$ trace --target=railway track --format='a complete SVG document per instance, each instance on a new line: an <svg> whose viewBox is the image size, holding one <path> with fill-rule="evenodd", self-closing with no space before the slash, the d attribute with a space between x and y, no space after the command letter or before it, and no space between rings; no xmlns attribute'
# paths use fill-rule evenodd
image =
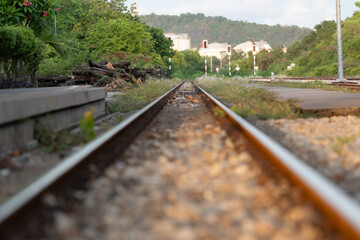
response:
<svg viewBox="0 0 360 240"><path fill-rule="evenodd" d="M1 239L37 239L43 237L44 232L39 230L47 223L52 221L56 225L60 220L56 216L59 211L74 210L70 205L84 201L85 189L96 192L89 182L94 182L105 173L105 181L116 180L124 188L139 191L137 183L150 180L156 182L163 178L169 178L171 183L179 181L180 190L196 183L217 181L232 182L232 178L222 178L226 175L233 176L235 169L243 175L250 169L263 173L241 151L264 161L265 170L275 165L305 191L306 195L331 221L330 225L340 229L342 233L350 239L360 239L360 207L341 190L278 144L272 140L197 86L196 93L189 83L185 85L174 88L156 101L113 129L72 156L18 194L0 206L0 235L5 237ZM154 205L143 203L135 204L136 198L149 193L142 189L143 193L128 200L118 199L122 207L134 204L134 213L138 207L152 208L160 204L152 198ZM203 193L198 189L190 188L191 196L197 201L203 198L214 199L213 192L209 191ZM201 100L205 103L228 133L228 137L216 126L215 121L204 109ZM179 209L188 210L182 204L168 209L167 213L174 217L183 216ZM224 167L214 160L224 158L231 163L230 159L241 166L245 166L245 170L236 166ZM236 181L219 187L226 195L236 191ZM141 169L136 167L143 164L139 159L153 158L157 159L157 166L147 165ZM193 152L201 156L206 153L205 162L198 162L192 157L180 155L186 152ZM164 171L161 176L142 179L140 175L159 171ZM195 171L193 167L198 165L207 166L211 166L206 173ZM206 175L205 181L193 182L181 176L188 175L190 179L195 179L199 176ZM283 198L300 202L294 194L286 192ZM190 147L198 142L205 142L211 145L199 145L195 150ZM281 179L274 170L268 177ZM129 220L130 224L122 226L125 233L133 224ZM288 191L289 187L281 185L282 179L274 182ZM114 165L106 168L117 161L117 166L121 171L116 173ZM129 144L140 134L133 146L128 149ZM142 154L143 149L153 146L152 150ZM183 197L169 195L165 198L175 199ZM140 212L136 219L144 218L144 214ZM178 156L185 158L185 163L178 160ZM176 138L173 148L168 146ZM165 106L162 115L156 115ZM171 164L172 160L177 164L175 169ZM271 194L268 188L263 195ZM222 170L227 170L228 174L221 174ZM159 186L166 192L167 186ZM243 181L258 181L250 178ZM220 153L214 155L213 148ZM83 209L79 213L90 213ZM170 129L184 129L176 132ZM319 227L327 230L333 227ZM149 129L141 133L147 125ZM326 235L316 235L322 237L330 237ZM209 217L209 222L216 221ZM254 179L262 178L261 174ZM100 182L100 190L104 191ZM155 121L149 124L155 116ZM238 159L239 154L244 159ZM199 225L200 230L205 226ZM227 148L229 152L222 152ZM187 168L189 161L191 167ZM187 233L183 231L178 235ZM174 95L174 90L179 92ZM246 203L243 207L249 207ZM280 209L278 215L282 215ZM234 236L240 233L234 232ZM246 135L247 140L243 140ZM233 143L227 139L232 139Z"/></svg>

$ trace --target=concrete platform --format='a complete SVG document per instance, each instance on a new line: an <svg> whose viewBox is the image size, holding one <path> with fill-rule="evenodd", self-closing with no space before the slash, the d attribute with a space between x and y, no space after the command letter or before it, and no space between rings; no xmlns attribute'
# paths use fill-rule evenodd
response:
<svg viewBox="0 0 360 240"><path fill-rule="evenodd" d="M34 132L35 124L47 124L55 130L59 130L78 123L85 111L95 108L95 117L105 113L105 106L106 88L93 88L87 87L73 86L71 87L38 88L32 89L12 89L0 90L0 151L4 151L10 148L24 148L28 142L34 138Z"/></svg>
<svg viewBox="0 0 360 240"><path fill-rule="evenodd" d="M305 112L312 112L325 115L337 115L356 114L360 114L360 93L347 93L339 91L326 91L319 89L305 89L293 88L271 87L264 87L272 92L276 93L280 99L295 99L298 103L299 107Z"/></svg>

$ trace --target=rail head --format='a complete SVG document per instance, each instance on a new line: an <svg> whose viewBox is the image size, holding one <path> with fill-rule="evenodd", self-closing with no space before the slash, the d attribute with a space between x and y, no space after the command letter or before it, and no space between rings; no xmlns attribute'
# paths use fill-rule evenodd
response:
<svg viewBox="0 0 360 240"><path fill-rule="evenodd" d="M142 109L107 132L84 146L82 149L65 159L45 174L5 202L0 207L0 233L3 229L3 225L9 221L27 207L34 201L39 199L50 189L69 174L69 172L73 171L82 164L92 158L95 152L98 152L118 135L123 132L134 126L134 123L147 114L152 115L148 118L152 119L157 113L159 106L168 100L167 99L184 83L182 82L154 101L146 106ZM128 139L129 143L133 140L132 139Z"/></svg>
<svg viewBox="0 0 360 240"><path fill-rule="evenodd" d="M225 112L230 121L231 121L246 134L253 143L262 151L288 175L298 184L299 184L311 198L324 212L338 224L343 232L352 239L360 239L360 206L346 193L332 182L326 178L320 173L308 165L278 143L262 132L243 118L232 111L218 100L194 83L201 93L210 101Z"/></svg>

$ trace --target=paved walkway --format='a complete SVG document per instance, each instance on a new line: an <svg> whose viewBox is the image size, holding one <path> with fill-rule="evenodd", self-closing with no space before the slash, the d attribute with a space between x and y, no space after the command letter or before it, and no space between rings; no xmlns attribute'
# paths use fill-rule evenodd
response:
<svg viewBox="0 0 360 240"><path fill-rule="evenodd" d="M271 87L265 87L275 93L282 99L296 99L298 102L300 107L305 110L335 109L342 108L360 108L360 93L347 93L339 91L326 91L319 89L305 89L293 88Z"/></svg>
<svg viewBox="0 0 360 240"><path fill-rule="evenodd" d="M257 87L264 88L268 90L277 94L280 100L285 100L292 99L296 100L300 108L306 111L338 110L341 112L341 110L353 110L356 112L360 112L360 93L347 93L339 91L327 91L320 89L310 89L296 88L274 87L270 87L253 84L246 84L247 86L252 87Z"/></svg>

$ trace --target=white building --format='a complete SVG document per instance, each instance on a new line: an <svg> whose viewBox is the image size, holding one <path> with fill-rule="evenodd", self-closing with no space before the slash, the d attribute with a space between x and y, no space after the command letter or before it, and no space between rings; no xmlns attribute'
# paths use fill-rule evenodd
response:
<svg viewBox="0 0 360 240"><path fill-rule="evenodd" d="M170 38L173 42L174 46L173 47L174 50L181 51L191 49L191 38L187 35L189 34L178 34L170 33L166 33L164 34L166 38Z"/></svg>
<svg viewBox="0 0 360 240"><path fill-rule="evenodd" d="M209 44L208 45L206 49L206 55L209 56L214 56L220 59L222 59L225 55L226 57L227 48L228 44L226 43L215 43L217 42ZM200 48L199 52L200 56L205 56L205 50L204 48Z"/></svg>
<svg viewBox="0 0 360 240"><path fill-rule="evenodd" d="M234 49L238 51L240 50L244 52L246 55L249 51L253 51L253 44L251 41L247 41L247 42L242 43L234 47ZM255 52L256 54L263 50L267 50L268 51L272 50L272 48L269 44L269 43L263 40L256 42L255 43Z"/></svg>

